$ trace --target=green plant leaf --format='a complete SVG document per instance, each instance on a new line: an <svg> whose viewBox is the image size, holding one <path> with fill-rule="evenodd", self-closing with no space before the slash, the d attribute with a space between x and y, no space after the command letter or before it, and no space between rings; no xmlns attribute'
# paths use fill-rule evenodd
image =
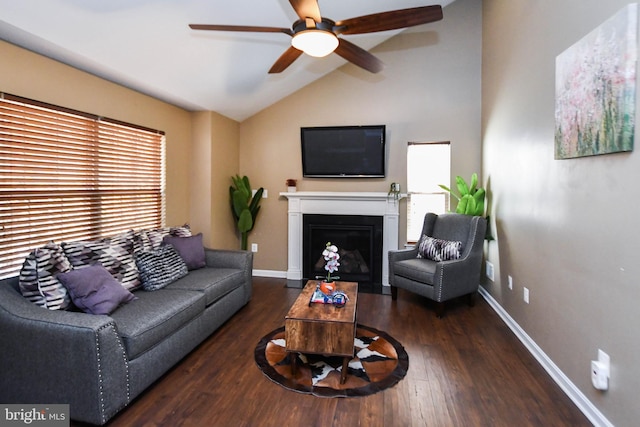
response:
<svg viewBox="0 0 640 427"><path fill-rule="evenodd" d="M476 203L475 199L471 196L467 194L467 202L464 213L467 215L475 215L476 207Z"/></svg>
<svg viewBox="0 0 640 427"><path fill-rule="evenodd" d="M255 211L259 204L260 200L262 197L264 190L261 186L256 192L253 196L249 205L249 208L253 214L254 210Z"/></svg>
<svg viewBox="0 0 640 427"><path fill-rule="evenodd" d="M261 207L259 206L258 205L255 211L256 212L251 212L252 216L252 218L253 222L251 228L247 231L251 231L253 228L256 222L256 219Z"/></svg>
<svg viewBox="0 0 640 427"><path fill-rule="evenodd" d="M476 206L474 215L478 215L481 216L484 212L484 205L485 197L486 193L484 188L480 188L474 193L473 197L476 203Z"/></svg>
<svg viewBox="0 0 640 427"><path fill-rule="evenodd" d="M478 182L478 178L477 173L473 173L471 177L471 181L469 189L469 193L472 195L474 195L475 194Z"/></svg>
<svg viewBox="0 0 640 427"><path fill-rule="evenodd" d="M465 214L466 212L467 206L471 197L467 194L466 194L459 199L456 209L456 213Z"/></svg>
<svg viewBox="0 0 640 427"><path fill-rule="evenodd" d="M456 176L456 182L459 193L461 198L464 196L469 194L469 188L463 178L459 176Z"/></svg>
<svg viewBox="0 0 640 427"><path fill-rule="evenodd" d="M246 209L248 210L247 205L247 199L242 191L238 190L235 190L232 195L233 210L236 216L240 217L241 213Z"/></svg>
<svg viewBox="0 0 640 427"><path fill-rule="evenodd" d="M456 194L453 192L452 192L450 188L444 185L440 184L439 183L439 187L450 193L456 200L460 200L460 197Z"/></svg>
<svg viewBox="0 0 640 427"><path fill-rule="evenodd" d="M238 230L242 233L248 232L248 231L252 229L253 225L253 219L251 213L248 208L246 208L240 213L239 217L238 226Z"/></svg>

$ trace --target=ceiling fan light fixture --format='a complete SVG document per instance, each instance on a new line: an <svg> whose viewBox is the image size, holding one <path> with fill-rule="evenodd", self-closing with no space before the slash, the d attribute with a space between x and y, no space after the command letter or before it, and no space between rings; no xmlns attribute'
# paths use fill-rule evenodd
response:
<svg viewBox="0 0 640 427"><path fill-rule="evenodd" d="M339 41L337 37L334 33L328 31L317 29L310 29L308 30L300 31L294 35L291 41L292 46L313 57L323 57L328 55L334 51L338 47Z"/></svg>

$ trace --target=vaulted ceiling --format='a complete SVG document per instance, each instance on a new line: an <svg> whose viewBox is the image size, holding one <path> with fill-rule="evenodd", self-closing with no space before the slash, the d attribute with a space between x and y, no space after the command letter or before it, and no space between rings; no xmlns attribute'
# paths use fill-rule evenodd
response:
<svg viewBox="0 0 640 427"><path fill-rule="evenodd" d="M303 55L281 74L267 74L278 57L290 46L291 37L281 33L219 32L191 30L187 24L251 25L288 28L299 18L287 0L0 0L0 38L9 42L189 110L210 110L241 121L346 63L343 59L334 53L322 59ZM335 21L384 11L437 4L444 6L454 1L396 0L392 2L382 0L319 0L322 15ZM368 50L399 32L395 30L364 35L340 36ZM384 69L379 74L384 78Z"/></svg>

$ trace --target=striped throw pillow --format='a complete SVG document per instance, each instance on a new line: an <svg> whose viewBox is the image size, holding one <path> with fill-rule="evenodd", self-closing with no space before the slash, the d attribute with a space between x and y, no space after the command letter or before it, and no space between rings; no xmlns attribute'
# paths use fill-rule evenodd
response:
<svg viewBox="0 0 640 427"><path fill-rule="evenodd" d="M132 291L140 287L141 283L138 271L133 254L133 239L134 235L132 231L109 238L105 238L91 241L82 241L63 243L62 246L67 257L74 268L83 268L96 264L100 264L111 273L114 278L120 282L125 289Z"/></svg>
<svg viewBox="0 0 640 427"><path fill-rule="evenodd" d="M64 310L70 307L71 300L67 290L57 278L57 274L70 271L72 268L60 245L51 242L41 248L36 249L27 256L23 264L19 277L19 287L22 295L30 301L40 306L53 310Z"/></svg>
<svg viewBox="0 0 640 427"><path fill-rule="evenodd" d="M437 239L429 236L423 235L419 245L417 257L429 259L437 262L451 260L459 259L462 251L462 242L458 241L450 241L441 239Z"/></svg>
<svg viewBox="0 0 640 427"><path fill-rule="evenodd" d="M172 245L168 244L161 246L155 250L137 253L135 257L142 282L143 289L147 291L154 291L162 288L188 274L188 270L187 266L181 257Z"/></svg>

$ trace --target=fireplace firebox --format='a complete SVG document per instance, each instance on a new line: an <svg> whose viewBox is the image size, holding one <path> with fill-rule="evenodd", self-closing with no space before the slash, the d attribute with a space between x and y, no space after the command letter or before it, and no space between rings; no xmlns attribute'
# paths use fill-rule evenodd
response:
<svg viewBox="0 0 640 427"><path fill-rule="evenodd" d="M325 262L321 254L328 241L338 247L340 256L340 266L337 273L341 280L358 282L360 291L382 293L383 216L303 214L303 275L305 280L314 279L319 276L325 277L328 271L324 270Z"/></svg>

